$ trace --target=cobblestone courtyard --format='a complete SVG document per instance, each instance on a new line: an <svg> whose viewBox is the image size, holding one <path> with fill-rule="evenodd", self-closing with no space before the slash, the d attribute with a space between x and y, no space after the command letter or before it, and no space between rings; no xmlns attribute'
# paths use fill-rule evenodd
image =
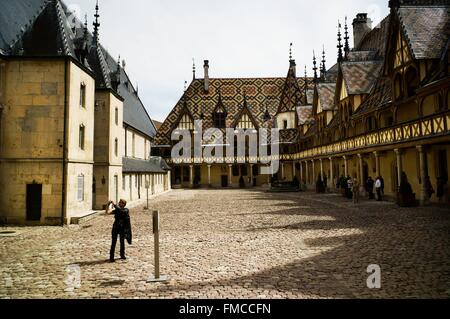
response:
<svg viewBox="0 0 450 319"><path fill-rule="evenodd" d="M257 191L219 190L176 190L152 200L150 210L157 209L161 211L161 272L170 276L170 282L155 284L145 282L153 272L153 239L150 213L137 209L132 210L134 244L127 247L128 260L112 264L108 262L112 216L101 216L81 226L2 229L19 231L17 236L0 238L0 298L356 298L450 298L450 210L439 208L427 208L401 209L390 203L365 202L355 207L339 195L293 194L269 194ZM382 272L382 289L370 290L366 285L369 264L380 264ZM68 284L74 264L81 268L81 286L72 289Z"/></svg>

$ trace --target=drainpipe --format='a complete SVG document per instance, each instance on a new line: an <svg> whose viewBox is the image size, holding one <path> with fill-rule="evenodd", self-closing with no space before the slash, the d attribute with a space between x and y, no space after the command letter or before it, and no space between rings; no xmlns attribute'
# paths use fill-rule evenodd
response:
<svg viewBox="0 0 450 319"><path fill-rule="evenodd" d="M63 147L62 170L62 195L61 210L62 208L61 215L61 226L64 226L64 223L66 215L66 208L67 204L66 199L67 185L67 176L66 178L67 170L67 166L66 159L68 154L67 149L67 136L68 118L67 120L68 112L68 93L69 89L68 86L69 80L68 82L69 72L69 60L67 57L65 60L65 84L64 107L64 119L63 142Z"/></svg>

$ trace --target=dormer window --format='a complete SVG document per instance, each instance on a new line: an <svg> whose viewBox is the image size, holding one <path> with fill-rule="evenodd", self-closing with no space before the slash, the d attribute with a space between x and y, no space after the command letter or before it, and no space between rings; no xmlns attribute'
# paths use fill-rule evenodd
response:
<svg viewBox="0 0 450 319"><path fill-rule="evenodd" d="M221 129L226 128L226 118L227 116L226 111L225 113L223 109L218 109L213 115L213 120L215 128Z"/></svg>
<svg viewBox="0 0 450 319"><path fill-rule="evenodd" d="M284 130L288 129L288 122L289 121L285 120L283 122L283 128Z"/></svg>
<svg viewBox="0 0 450 319"><path fill-rule="evenodd" d="M193 131L194 129L194 124L192 120L188 114L184 114L181 119L178 125L178 128L176 129L183 130L188 130Z"/></svg>
<svg viewBox="0 0 450 319"><path fill-rule="evenodd" d="M255 127L248 114L244 113L241 118L236 127L238 129L255 129Z"/></svg>

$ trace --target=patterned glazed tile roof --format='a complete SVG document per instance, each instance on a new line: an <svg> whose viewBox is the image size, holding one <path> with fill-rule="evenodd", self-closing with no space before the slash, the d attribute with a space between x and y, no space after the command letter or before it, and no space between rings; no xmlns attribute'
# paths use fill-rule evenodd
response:
<svg viewBox="0 0 450 319"><path fill-rule="evenodd" d="M286 88L286 78L227 78L223 79L210 79L209 93L204 91L204 79L197 79L193 80L183 96L170 113L158 131L156 138L156 145L171 145L171 132L176 128L185 103L194 120L200 120L203 113L203 129L214 128L213 113L221 97L223 104L227 111L226 126L231 127L239 120L239 116L244 106L244 95L247 102L247 107L258 128L272 128L274 125L273 120L279 109L283 93ZM300 88L304 87L304 78L296 78L296 86ZM313 81L309 77L308 82L309 89L313 90ZM267 121L265 117L267 111L271 119ZM300 98L303 99L304 94L300 93Z"/></svg>
<svg viewBox="0 0 450 319"><path fill-rule="evenodd" d="M339 66L337 63L331 67L326 73L325 82L336 82L337 80L339 68Z"/></svg>
<svg viewBox="0 0 450 319"><path fill-rule="evenodd" d="M296 129L290 129L286 130L280 130L280 134L279 138L280 144L293 144L298 142L299 135L299 131Z"/></svg>
<svg viewBox="0 0 450 319"><path fill-rule="evenodd" d="M294 111L296 106L303 104L307 104L304 95L304 83L300 88L298 80L295 73L295 61L291 60L291 65L287 76L284 85L280 101L280 104L278 109L278 113L289 112Z"/></svg>
<svg viewBox="0 0 450 319"><path fill-rule="evenodd" d="M311 104L313 102L314 96L314 90L312 90L308 89L306 94L307 98L306 105Z"/></svg>
<svg viewBox="0 0 450 319"><path fill-rule="evenodd" d="M336 84L334 83L319 83L317 86L318 95L322 109L322 110L326 111L333 110L335 107L335 100Z"/></svg>
<svg viewBox="0 0 450 319"><path fill-rule="evenodd" d="M342 73L344 78L348 94L350 95L359 94L368 94L371 90L376 82L382 68L383 62L381 61L369 61L365 62L345 62L341 64Z"/></svg>
<svg viewBox="0 0 450 319"><path fill-rule="evenodd" d="M374 88L366 100L362 104L359 108L357 112L352 116L356 117L368 113L386 105L392 102L392 88L390 79L385 77L380 77L377 82Z"/></svg>
<svg viewBox="0 0 450 319"><path fill-rule="evenodd" d="M436 59L440 58L450 36L450 5L447 1L447 5L433 6L407 6L398 8L398 14L409 45L415 59Z"/></svg>
<svg viewBox="0 0 450 319"><path fill-rule="evenodd" d="M313 122L314 122L313 111L313 106L311 105L305 105L307 106L303 106L297 107L297 113L300 125L309 124Z"/></svg>

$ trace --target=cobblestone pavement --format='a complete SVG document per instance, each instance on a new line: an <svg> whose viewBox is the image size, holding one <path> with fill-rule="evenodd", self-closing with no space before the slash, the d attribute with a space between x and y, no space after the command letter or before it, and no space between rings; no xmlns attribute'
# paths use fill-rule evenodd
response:
<svg viewBox="0 0 450 319"><path fill-rule="evenodd" d="M2 229L19 231L16 237L0 237L0 298L417 298L421 297L450 298L450 211L442 208L399 208L390 203L365 202L355 206L338 195L294 194L270 194L258 191L222 190L176 190L152 200L150 210L157 209L161 211L161 272L170 276L170 282L153 284L147 282L153 271L153 239L150 213L137 209L132 210L134 244L127 247L128 260L108 263L112 216L101 216L81 226ZM371 263L381 266L382 289L367 289L367 268ZM79 268L81 274L79 283L76 275Z"/></svg>

